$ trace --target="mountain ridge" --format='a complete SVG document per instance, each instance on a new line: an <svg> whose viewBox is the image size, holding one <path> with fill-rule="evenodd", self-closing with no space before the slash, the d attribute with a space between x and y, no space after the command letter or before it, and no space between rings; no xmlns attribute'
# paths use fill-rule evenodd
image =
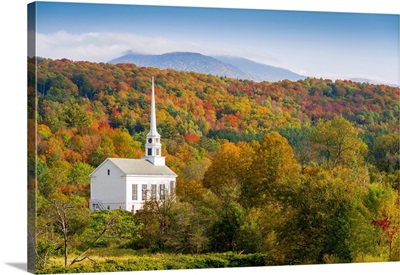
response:
<svg viewBox="0 0 400 275"><path fill-rule="evenodd" d="M263 81L267 80L272 81L277 81L287 79L293 81L295 81L306 78L306 76L295 73L287 69L282 68L261 63L250 60L245 58L232 56L224 56L218 55L220 56L212 56L215 58L225 63L230 64L237 67L251 75L253 78L253 80L259 81Z"/></svg>
<svg viewBox="0 0 400 275"><path fill-rule="evenodd" d="M239 79L247 79L257 81L268 81L273 82L287 79L294 81L306 78L306 76L303 76L286 69L255 62L245 58L229 56L210 56L192 52L173 52L156 55L143 54L131 52L126 52L128 53L107 62L112 64L125 63L133 63L138 66L149 67L155 67L161 69L172 69L180 71L203 73Z"/></svg>

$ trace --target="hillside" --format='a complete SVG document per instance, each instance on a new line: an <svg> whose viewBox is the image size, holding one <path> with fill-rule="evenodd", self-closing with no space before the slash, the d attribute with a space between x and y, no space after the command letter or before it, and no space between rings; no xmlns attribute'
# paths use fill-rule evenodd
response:
<svg viewBox="0 0 400 275"><path fill-rule="evenodd" d="M210 75L140 67L133 64L112 64L43 59L38 58L38 112L39 132L38 140L39 156L43 156L44 161L63 159L69 161L82 161L95 167L108 156L119 157L142 157L146 130L150 124L148 120L151 84L150 77L155 76L158 128L166 145L169 163L178 170L182 168L187 160L195 159L202 150L209 154L219 148L215 142L219 139L226 139L233 142L243 141L260 140L265 133L276 131L283 133L291 133L295 129L300 129L314 125L321 119L332 119L335 115L339 115L352 122L371 152L373 148L375 140L382 135L399 132L398 118L400 107L399 99L400 89L382 85L373 85L348 81L334 81L309 78L295 82L287 81L269 83L238 80ZM122 134L130 145L109 144L109 137ZM30 83L30 101L35 87ZM177 142L185 145L177 148ZM296 137L290 143L296 144ZM80 146L73 144L79 141ZM31 115L33 110L29 109Z"/></svg>
<svg viewBox="0 0 400 275"><path fill-rule="evenodd" d="M157 265L157 269L239 266L398 261L400 248L399 235L400 217L398 184L400 175L399 132L400 89L382 85L308 78L296 81L257 82L197 73L141 67L131 64L108 64L37 58L28 60L28 192L35 214L37 262L41 273L88 271L119 271L137 268L137 263L126 257L131 252L138 256L143 268L149 264L161 262L155 252L165 252L175 259L167 265ZM108 157L141 158L144 154L145 137L149 128L151 76L155 79L157 124L167 165L178 175L175 195L179 199L148 200L141 211L135 213L119 210L89 212L90 183L88 175ZM81 255L97 236L98 240L86 255ZM68 252L83 256L74 260L68 257ZM95 263L85 259L89 254L92 259L105 259ZM62 252L65 267L60 266ZM112 259L108 253L120 256Z"/></svg>
<svg viewBox="0 0 400 275"><path fill-rule="evenodd" d="M397 118L399 111L399 89L382 85L373 85L348 81L334 81L309 78L295 82L287 81L271 83L259 83L196 73L178 72L170 69L166 70L140 68L132 64L122 64L114 65L101 63L77 62L62 60L38 59L39 114L45 123L52 127L52 122L46 119L46 105L64 104L58 107L66 110L75 103L79 103L82 108L91 109L90 120L94 124L108 123L112 128L125 127L131 134L140 133L143 126L147 125L146 116L148 108L151 75L155 76L158 109L162 118L159 126L166 136L183 135L188 132L202 136L210 135L210 131L231 131L237 133L254 133L265 132L289 126L299 127L319 118L331 118L336 114L340 114L357 125L357 127L373 134L398 130ZM52 129L69 125L62 116L63 112L58 112L58 125ZM170 126L180 124L183 129Z"/></svg>

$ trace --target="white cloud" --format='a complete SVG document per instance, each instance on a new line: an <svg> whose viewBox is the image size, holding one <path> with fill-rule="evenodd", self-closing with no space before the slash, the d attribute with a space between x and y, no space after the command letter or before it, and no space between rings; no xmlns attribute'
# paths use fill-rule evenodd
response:
<svg viewBox="0 0 400 275"><path fill-rule="evenodd" d="M39 33L36 35L37 47L36 46L38 56L56 59L63 58L67 58L73 60L83 60L97 62L104 62L117 57L121 55L128 50L141 53L154 54L159 54L172 51L194 50L197 46L192 44L172 41L162 37L145 37L132 34L122 33L89 33L73 34L63 31L49 34L43 34Z"/></svg>
<svg viewBox="0 0 400 275"><path fill-rule="evenodd" d="M195 43L192 41L172 40L164 37L148 37L127 33L117 33L97 32L74 34L63 31L47 34L40 33L36 34L37 47L36 48L38 56L55 59L66 58L73 60L82 60L96 62L104 62L123 55L126 51L130 51L147 54L159 54L177 51L187 51L196 52L207 55L228 55L245 57L260 62L267 60L272 61L277 61L273 57L239 48L229 48L203 43Z"/></svg>

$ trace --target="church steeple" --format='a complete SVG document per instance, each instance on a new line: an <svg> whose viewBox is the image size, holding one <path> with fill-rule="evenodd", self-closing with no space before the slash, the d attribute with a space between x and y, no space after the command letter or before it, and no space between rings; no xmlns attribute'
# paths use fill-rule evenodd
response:
<svg viewBox="0 0 400 275"><path fill-rule="evenodd" d="M151 106L150 129L146 137L145 153L146 155L144 158L149 161L154 165L165 165L165 157L161 157L161 140L160 142L161 137L159 133L157 132L156 123L155 97L154 86L154 77L152 77L152 85Z"/></svg>
<svg viewBox="0 0 400 275"><path fill-rule="evenodd" d="M150 130L147 136L156 136L160 137L159 133L157 132L156 125L156 118L155 105L155 101L154 82L154 77L152 77L152 86L151 105L151 111L150 126Z"/></svg>

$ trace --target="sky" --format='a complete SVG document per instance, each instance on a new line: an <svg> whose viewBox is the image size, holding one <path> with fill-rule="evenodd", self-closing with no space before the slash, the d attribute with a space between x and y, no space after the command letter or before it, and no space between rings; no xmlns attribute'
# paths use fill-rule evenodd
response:
<svg viewBox="0 0 400 275"><path fill-rule="evenodd" d="M129 51L146 54L159 54L178 51L195 52L207 55L227 55L243 57L257 62L288 69L302 75L332 79L361 78L387 84L399 84L399 15L391 14L383 14L289 11L228 8L203 8L160 6L93 4L38 2L36 18L36 55L55 59L62 58L100 62L106 62Z"/></svg>

